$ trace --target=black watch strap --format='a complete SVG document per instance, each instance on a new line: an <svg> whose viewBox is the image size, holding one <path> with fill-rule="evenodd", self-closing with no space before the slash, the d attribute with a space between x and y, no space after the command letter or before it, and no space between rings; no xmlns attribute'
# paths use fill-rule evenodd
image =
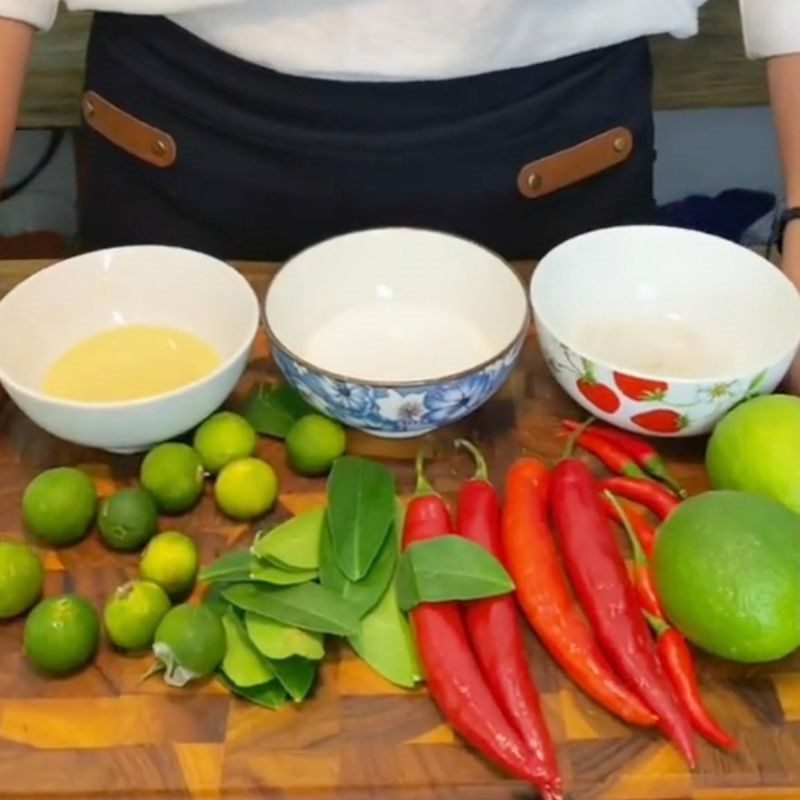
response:
<svg viewBox="0 0 800 800"><path fill-rule="evenodd" d="M800 219L800 207L791 207L783 210L777 217L775 222L775 226L773 234L773 243L777 248L779 253L782 253L785 234L786 229L790 223Z"/></svg>

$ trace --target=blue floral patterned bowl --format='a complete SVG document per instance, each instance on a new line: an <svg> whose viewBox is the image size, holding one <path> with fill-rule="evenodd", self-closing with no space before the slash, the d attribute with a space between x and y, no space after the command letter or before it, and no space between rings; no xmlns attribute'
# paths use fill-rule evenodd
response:
<svg viewBox="0 0 800 800"><path fill-rule="evenodd" d="M800 345L800 295L785 275L763 258L741 246L704 233L660 226L627 226L594 231L572 239L548 253L535 270L531 286L531 299L539 342L552 373L563 389L591 414L626 430L662 437L682 437L708 433L732 407L750 396L772 392L784 377Z"/></svg>
<svg viewBox="0 0 800 800"><path fill-rule="evenodd" d="M529 324L529 308L524 285L506 262L480 246L447 234L406 228L384 228L349 234L326 241L299 254L282 268L271 285L265 301L265 318L274 358L285 377L316 409L348 426L382 437L415 437L456 422L482 406L504 383L517 361Z"/></svg>

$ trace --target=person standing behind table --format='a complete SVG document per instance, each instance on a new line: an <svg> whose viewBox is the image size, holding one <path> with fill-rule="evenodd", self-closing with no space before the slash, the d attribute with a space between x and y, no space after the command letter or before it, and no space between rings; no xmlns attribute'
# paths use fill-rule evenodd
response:
<svg viewBox="0 0 800 800"><path fill-rule="evenodd" d="M321 238L359 228L400 224L438 228L474 239L509 257L537 257L567 237L603 225L648 221L653 213L652 169L654 160L650 61L645 35L663 33L694 35L701 0L449 0L439 3L422 0L66 0L68 8L97 10L88 56L84 118L89 131L84 242L88 248L140 242L183 245L230 258L282 259ZM769 59L769 74L789 206L800 206L800 0L740 0L748 54ZM52 25L58 0L0 0L0 175L5 162L33 30ZM800 285L800 221L786 225L784 268Z"/></svg>

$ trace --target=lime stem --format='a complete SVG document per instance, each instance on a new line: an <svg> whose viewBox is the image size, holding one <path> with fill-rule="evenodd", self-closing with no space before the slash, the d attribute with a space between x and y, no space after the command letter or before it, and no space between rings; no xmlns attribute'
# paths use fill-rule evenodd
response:
<svg viewBox="0 0 800 800"><path fill-rule="evenodd" d="M485 458L477 446L468 440L464 439L457 439L454 443L456 447L464 448L470 453L474 460L476 465L476 469L472 480L479 480L489 483L489 474L487 464Z"/></svg>
<svg viewBox="0 0 800 800"><path fill-rule="evenodd" d="M416 497L438 494L425 475L424 471L425 459L426 455L424 450L420 450L417 455L415 462L416 480L416 485L414 495Z"/></svg>

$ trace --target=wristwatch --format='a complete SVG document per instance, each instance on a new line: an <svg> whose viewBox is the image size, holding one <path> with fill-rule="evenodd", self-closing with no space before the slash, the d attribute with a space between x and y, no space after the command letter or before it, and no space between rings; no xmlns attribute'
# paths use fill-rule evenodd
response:
<svg viewBox="0 0 800 800"><path fill-rule="evenodd" d="M780 254L783 250L783 245L786 229L790 223L800 219L800 207L791 207L783 210L780 214L776 216L772 240Z"/></svg>

